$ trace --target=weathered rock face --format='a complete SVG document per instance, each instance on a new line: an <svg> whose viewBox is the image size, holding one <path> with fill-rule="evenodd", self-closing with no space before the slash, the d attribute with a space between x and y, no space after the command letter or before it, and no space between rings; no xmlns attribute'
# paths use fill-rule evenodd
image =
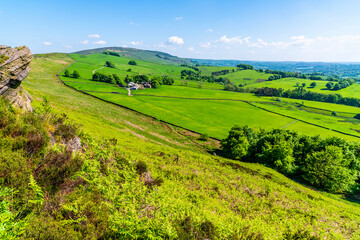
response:
<svg viewBox="0 0 360 240"><path fill-rule="evenodd" d="M30 95L20 86L22 80L24 80L28 75L30 69L29 65L32 59L32 55L30 50L24 46L23 47L11 48L6 46L0 45L0 94L9 100L11 104L27 111L32 111L31 103L32 99Z"/></svg>

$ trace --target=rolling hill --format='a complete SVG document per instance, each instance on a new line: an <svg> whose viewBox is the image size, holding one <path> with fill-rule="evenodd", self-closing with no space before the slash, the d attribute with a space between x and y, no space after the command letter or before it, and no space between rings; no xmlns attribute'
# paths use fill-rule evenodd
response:
<svg viewBox="0 0 360 240"><path fill-rule="evenodd" d="M207 152L219 147L216 140L201 141L196 133L165 123L139 112L155 111L147 115L161 113L164 117L173 115L175 109L179 111L174 120L182 116L188 120L196 121L204 114L213 113L208 109L229 107L228 112L240 111L235 117L241 118L247 112L260 110L244 102L232 101L224 104L219 100L210 100L205 98L223 98L246 101L255 104L273 103L270 98L259 99L253 95L214 90L192 86L181 86L180 80L172 86L162 86L158 89L151 89L151 98L142 94L126 97L120 94L104 94L108 96L117 96L121 98L109 99L89 92L88 86L96 86L100 92L124 91L110 84L96 85L88 79L73 79L61 78L69 87L55 76L75 61L77 57L87 64L76 67L85 78L102 65L104 59L97 54L84 57L62 54L36 55L31 65L31 72L23 85L33 98L34 113L25 115L9 108L6 102L1 102L0 107L2 122L11 122L6 119L17 119L16 124L6 128L0 128L2 148L0 159L17 155L17 167L7 167L6 175L1 175L7 190L1 192L0 219L8 219L0 230L0 234L17 239L49 239L53 238L72 239L358 239L360 235L359 204L347 200L346 196L331 194L310 188L260 164L234 161ZM30 157L22 148L25 143L36 143L35 139L27 139L26 129L33 129L46 136L53 132L57 143L46 140L47 146L31 153ZM80 138L83 147L81 151L69 155L63 144L69 131ZM114 105L118 101L123 105L127 102L132 109L138 101L138 112ZM268 119L274 118L274 124L281 121L279 115L269 113ZM191 99L169 98L157 98L153 96L172 96L187 97ZM138 60L140 67L148 67L150 73L154 68ZM122 62L109 56L120 69ZM323 104L322 109L334 109L333 105ZM346 107L343 112L351 113L354 108ZM66 113L66 121L61 120L62 113ZM189 108L194 116L185 113ZM74 133L71 126L75 126L78 130ZM215 123L214 130L222 124ZM179 122L182 127L187 122ZM202 98L206 100L197 100L192 98ZM253 121L244 119L244 123ZM280 124L289 124L288 120ZM224 126L224 132L230 127ZM16 131L19 127L25 131ZM96 62L100 57L101 63ZM311 104L304 103L310 108Z"/></svg>
<svg viewBox="0 0 360 240"><path fill-rule="evenodd" d="M113 47L104 47L106 48L101 48L86 50L75 52L73 53L76 54L80 54L85 55L97 53L101 53L105 51L112 51L120 53L123 56L143 60L160 63L183 64L190 64L192 60L177 57L164 52L157 51L145 50L135 48Z"/></svg>

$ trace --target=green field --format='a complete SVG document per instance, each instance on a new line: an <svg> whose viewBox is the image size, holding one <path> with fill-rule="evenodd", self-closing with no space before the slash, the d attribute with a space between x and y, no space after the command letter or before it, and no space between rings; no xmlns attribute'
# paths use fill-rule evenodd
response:
<svg viewBox="0 0 360 240"><path fill-rule="evenodd" d="M344 97L352 97L357 96L360 90L360 85L356 83L346 88L335 91L331 90L328 90L326 87L327 81L311 80L307 79L289 78L285 78L277 80L264 82L256 84L249 86L252 88L259 88L264 87L277 88L281 88L285 90L290 89L295 89L298 82L300 84L305 83L306 85L305 89L308 90L320 93L329 94L340 94ZM310 87L311 82L316 82L317 86L314 88Z"/></svg>
<svg viewBox="0 0 360 240"><path fill-rule="evenodd" d="M356 108L331 104L307 101L301 107L302 101L288 99L280 103L271 98L265 97L260 98L250 93L241 93L224 91L221 84L215 83L205 83L199 88L199 82L187 80L188 86L182 86L183 82L179 78L181 70L187 68L176 65L151 63L137 60L138 64L131 74L137 74L141 72L152 75L164 73L170 73L176 80L174 86L162 86L157 89L151 89L132 91L132 97L127 96L127 90L111 84L96 82L90 80L94 70L108 74L115 73L122 77L128 74L125 69L129 67L127 63L131 58L109 56L102 54L97 54L84 56L75 54L70 56L80 62L76 62L68 68L70 71L75 70L79 71L81 75L79 79L60 77L67 85L88 93L97 97L138 111L158 119L220 139L225 137L229 128L236 124L241 125L248 125L253 128L274 129L272 128L295 129L299 132L314 135L342 137L349 140L358 140L355 136L360 136L359 121L353 118L356 114ZM300 79L282 79L276 81L257 83L250 86L267 86L289 88L293 88ZM240 70L231 74L251 79L264 78L264 74L251 70ZM201 72L209 73L221 69L232 69L227 67L201 67ZM103 63L109 60L113 61L118 69L103 67ZM327 82L317 81L318 85L315 89L319 88ZM331 115L333 111L339 112L337 118ZM335 131L340 131L347 134L343 134ZM303 80L308 81L310 85L311 80ZM243 81L237 77L238 81Z"/></svg>

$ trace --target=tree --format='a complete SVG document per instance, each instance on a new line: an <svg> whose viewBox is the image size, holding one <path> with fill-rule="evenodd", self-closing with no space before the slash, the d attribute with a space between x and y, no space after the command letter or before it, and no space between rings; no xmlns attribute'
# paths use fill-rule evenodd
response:
<svg viewBox="0 0 360 240"><path fill-rule="evenodd" d="M250 145L247 137L244 132L243 128L239 126L234 126L229 132L229 134L227 138L222 140L221 143L223 150L224 154L226 157L238 160L242 159L247 153L249 146Z"/></svg>
<svg viewBox="0 0 360 240"><path fill-rule="evenodd" d="M302 83L302 84L303 89L306 85L306 83Z"/></svg>
<svg viewBox="0 0 360 240"><path fill-rule="evenodd" d="M341 193L351 191L352 187L356 184L357 175L355 170L349 168L349 164L344 158L342 149L339 147L330 145L325 147L325 149L321 151L318 151L308 155L305 161L305 168L304 179L314 186L321 188L333 193Z"/></svg>
<svg viewBox="0 0 360 240"><path fill-rule="evenodd" d="M120 79L118 75L116 74L112 74L113 77L115 81L119 81Z"/></svg>
<svg viewBox="0 0 360 240"><path fill-rule="evenodd" d="M133 70L130 68L126 70L128 71L126 72L131 72Z"/></svg>
<svg viewBox="0 0 360 240"><path fill-rule="evenodd" d="M338 83L336 83L333 88L333 90L340 90L341 88L340 89L340 84Z"/></svg>
<svg viewBox="0 0 360 240"><path fill-rule="evenodd" d="M106 61L106 66L110 68L116 68L114 64L115 63L109 62L111 61Z"/></svg>
<svg viewBox="0 0 360 240"><path fill-rule="evenodd" d="M72 75L74 79L75 78L79 78L80 77L80 73L79 75L78 71L75 70Z"/></svg>
<svg viewBox="0 0 360 240"><path fill-rule="evenodd" d="M333 88L334 84L335 83L329 82L326 84L326 87L330 90Z"/></svg>
<svg viewBox="0 0 360 240"><path fill-rule="evenodd" d="M65 78L66 77L70 77L70 73L69 70L66 69L64 73Z"/></svg>
<svg viewBox="0 0 360 240"><path fill-rule="evenodd" d="M131 60L127 63L130 65L137 65L137 63L133 60Z"/></svg>
<svg viewBox="0 0 360 240"><path fill-rule="evenodd" d="M160 87L161 83L159 78L153 78L151 81L151 86L152 88L156 88Z"/></svg>
<svg viewBox="0 0 360 240"><path fill-rule="evenodd" d="M317 82L313 82L309 85L313 88L315 88L317 84L315 83Z"/></svg>
<svg viewBox="0 0 360 240"><path fill-rule="evenodd" d="M295 160L293 156L294 143L293 143L291 134L285 131L274 130L264 135L253 145L249 148L249 160L262 163L279 171L286 174L293 174L296 168L295 164Z"/></svg>

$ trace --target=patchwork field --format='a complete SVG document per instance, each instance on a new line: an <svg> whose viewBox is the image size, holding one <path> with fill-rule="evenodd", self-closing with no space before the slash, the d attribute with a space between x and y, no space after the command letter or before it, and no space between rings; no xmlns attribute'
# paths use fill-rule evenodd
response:
<svg viewBox="0 0 360 240"><path fill-rule="evenodd" d="M158 64L137 60L137 66L129 66L128 62L131 58L110 56L102 54L84 55L74 54L70 56L77 61L66 69L71 71L76 70L80 73L81 78L77 79L60 76L61 80L72 87L97 97L135 110L161 120L220 139L224 138L230 128L236 124L241 125L248 125L255 128L271 129L275 128L292 129L306 134L326 136L336 136L351 140L358 140L360 130L359 121L353 118L357 113L357 108L332 104L288 99L284 99L280 102L268 97L258 97L250 93L242 93L223 91L223 85L216 83L204 83L200 86L198 81L187 81L187 86L183 86L183 82L180 78L180 72L185 69L189 70L191 68L168 64ZM95 82L91 80L94 71L106 74L117 74L122 78L130 73L125 70L129 67L133 69L131 74L168 75L175 79L174 85L170 86L163 85L159 88L133 91L130 98L126 89L110 84L99 82ZM251 85L259 87L263 86L289 88L293 88L297 82L305 82L308 86L313 80L286 79L259 83ZM228 74L233 76L234 81L243 82L244 78L254 82L261 78L266 78L268 74L259 73L253 70L243 70ZM214 71L234 68L226 67L201 67L201 73L210 73ZM104 67L104 62L111 60L116 65L116 69ZM314 90L325 91L329 90L321 90L327 82L317 81L318 85ZM339 112L337 116L332 116L333 111ZM342 91L355 87L356 86L352 86Z"/></svg>
<svg viewBox="0 0 360 240"><path fill-rule="evenodd" d="M289 89L295 89L297 82L300 86L303 83L307 84L306 85L305 89L308 90L320 93L329 94L340 94L344 97L353 97L358 95L360 91L360 85L356 83L346 88L335 91L331 90L328 90L326 87L327 81L322 81L305 79L291 78L285 78L277 80L264 82L249 86L251 88L259 88L263 87L276 88L282 88L286 90ZM316 82L317 86L314 88L310 87L311 82Z"/></svg>

